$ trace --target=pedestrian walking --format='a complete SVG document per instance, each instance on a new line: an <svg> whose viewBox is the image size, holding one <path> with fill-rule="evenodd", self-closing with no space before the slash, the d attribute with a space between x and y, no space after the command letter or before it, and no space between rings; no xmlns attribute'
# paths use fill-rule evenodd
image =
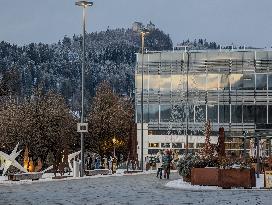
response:
<svg viewBox="0 0 272 205"><path fill-rule="evenodd" d="M162 158L162 164L164 172L164 178L165 178L169 179L170 173L170 168L171 162L173 158L172 157L171 151L167 149L167 151L166 149Z"/></svg>
<svg viewBox="0 0 272 205"><path fill-rule="evenodd" d="M159 175L161 180L162 178L162 168L163 170L162 163L162 158L163 154L160 150L160 153L159 151L156 157L156 161L157 175L156 175L158 179Z"/></svg>

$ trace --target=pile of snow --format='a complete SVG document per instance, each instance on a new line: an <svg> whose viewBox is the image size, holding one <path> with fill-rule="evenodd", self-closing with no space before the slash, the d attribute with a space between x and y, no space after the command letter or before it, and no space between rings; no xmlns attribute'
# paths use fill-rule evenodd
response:
<svg viewBox="0 0 272 205"><path fill-rule="evenodd" d="M207 186L191 185L191 183L183 181L183 179L179 179L177 180L171 181L165 184L166 187L175 188L186 190L219 190L223 189L221 187L213 186ZM260 174L260 178L257 178L256 176L256 187L253 187L253 189L259 189L263 187L264 187L264 174Z"/></svg>

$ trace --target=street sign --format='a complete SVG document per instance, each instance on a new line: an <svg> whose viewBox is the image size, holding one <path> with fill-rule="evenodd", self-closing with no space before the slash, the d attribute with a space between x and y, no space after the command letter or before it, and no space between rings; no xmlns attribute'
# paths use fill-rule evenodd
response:
<svg viewBox="0 0 272 205"><path fill-rule="evenodd" d="M88 123L77 123L77 132L82 133L84 132L88 132Z"/></svg>

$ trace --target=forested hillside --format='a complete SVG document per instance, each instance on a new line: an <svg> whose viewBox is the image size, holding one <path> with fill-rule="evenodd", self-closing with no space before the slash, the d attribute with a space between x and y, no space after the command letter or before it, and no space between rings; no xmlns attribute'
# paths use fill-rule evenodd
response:
<svg viewBox="0 0 272 205"><path fill-rule="evenodd" d="M80 106L81 84L81 64L82 38L79 34L72 37L64 37L62 41L54 44L33 43L23 46L12 45L2 41L0 44L0 96L13 96L26 97L31 96L35 89L39 88L46 92L50 90L61 93L72 108L76 109ZM85 74L85 97L87 99L94 95L95 87L103 80L108 81L115 91L121 94L132 95L134 87L134 73L136 57L135 53L140 52L140 34L134 32L130 29L115 29L87 34L86 41L86 56L87 64ZM145 47L149 50L167 50L172 49L172 42L169 36L160 30L155 28L147 37Z"/></svg>

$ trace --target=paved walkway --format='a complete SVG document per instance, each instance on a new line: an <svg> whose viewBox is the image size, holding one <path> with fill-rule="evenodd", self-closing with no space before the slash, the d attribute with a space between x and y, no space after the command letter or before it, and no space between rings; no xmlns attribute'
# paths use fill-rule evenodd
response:
<svg viewBox="0 0 272 205"><path fill-rule="evenodd" d="M38 183L17 185L0 185L0 205L14 204L19 205L26 205L31 204L36 205L51 205L55 204L62 205L78 204L82 205L87 204L99 204L103 205L124 204L134 204L139 205L148 204L210 204L243 204L248 205L271 204L272 198L272 191L235 190L205 191L189 191L167 188L163 185L169 180L158 180L154 174L150 174L148 175L141 175L112 177L94 178L62 181L58 181ZM176 173L169 177L173 180L179 177Z"/></svg>

